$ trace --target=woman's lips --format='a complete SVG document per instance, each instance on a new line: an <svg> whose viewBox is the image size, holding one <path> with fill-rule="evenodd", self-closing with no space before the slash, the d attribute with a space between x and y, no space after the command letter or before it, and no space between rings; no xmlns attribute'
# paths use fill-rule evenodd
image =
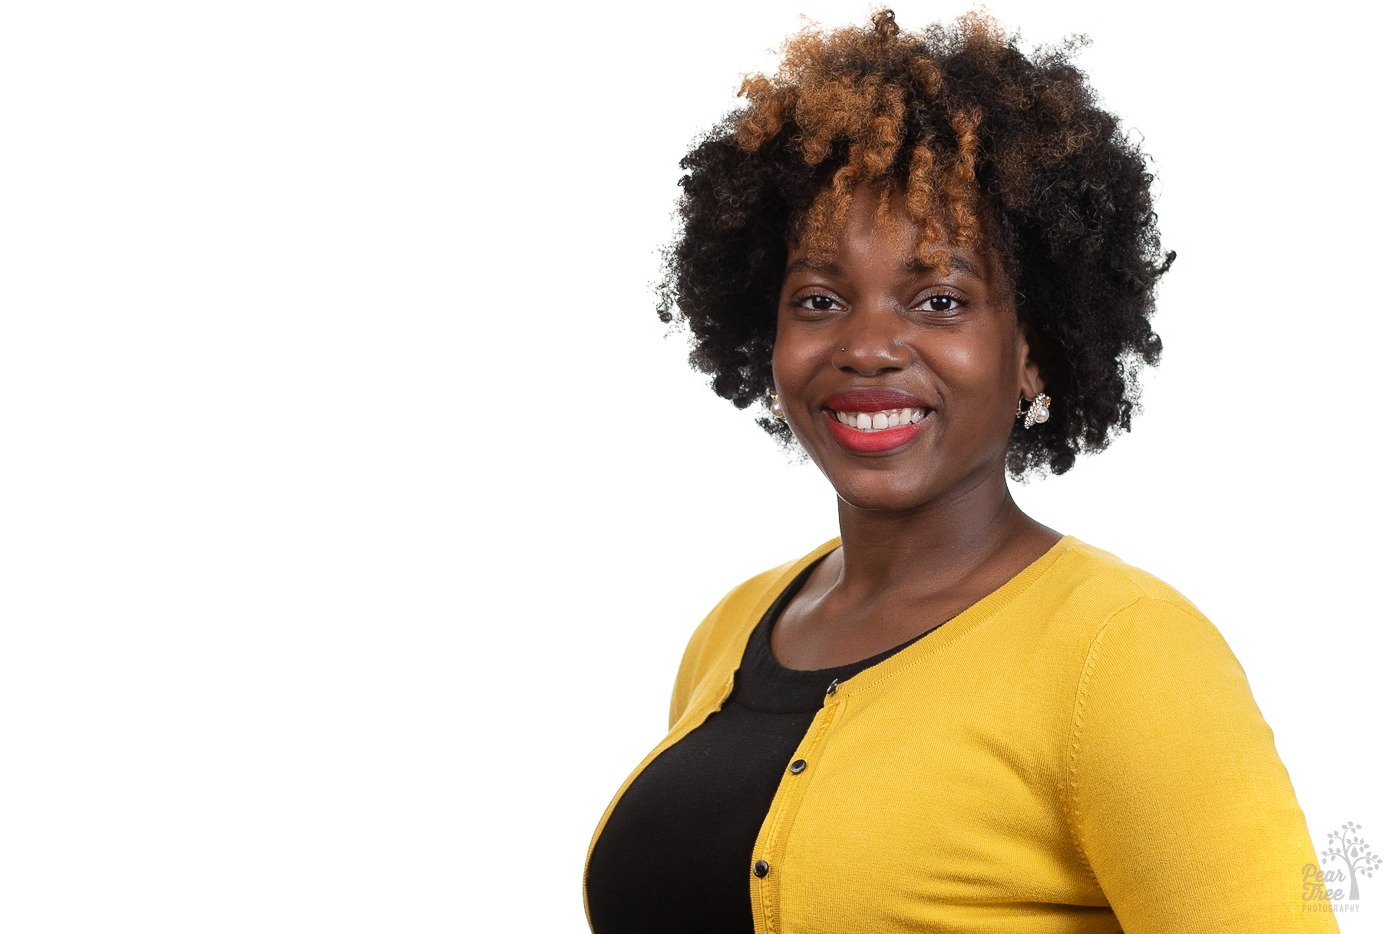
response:
<svg viewBox="0 0 1400 934"><path fill-rule="evenodd" d="M862 387L849 389L835 393L824 399L821 405L826 424L836 442L848 450L858 453L882 453L899 448L910 442L923 430L925 422L933 410L929 403L909 393L889 388Z"/></svg>
<svg viewBox="0 0 1400 934"><path fill-rule="evenodd" d="M929 410L924 408L901 408L873 412L824 409L825 423L838 444L856 453L881 453L901 447L910 442L924 427Z"/></svg>

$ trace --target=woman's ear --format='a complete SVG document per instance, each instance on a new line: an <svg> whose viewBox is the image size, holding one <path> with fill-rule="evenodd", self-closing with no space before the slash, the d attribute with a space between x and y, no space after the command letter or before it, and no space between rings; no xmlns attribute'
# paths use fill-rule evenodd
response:
<svg viewBox="0 0 1400 934"><path fill-rule="evenodd" d="M1045 391L1045 385L1038 366L1031 355L1026 323L1022 323L1018 326L1017 339L1017 351L1019 363L1021 395L1024 399L1032 400Z"/></svg>

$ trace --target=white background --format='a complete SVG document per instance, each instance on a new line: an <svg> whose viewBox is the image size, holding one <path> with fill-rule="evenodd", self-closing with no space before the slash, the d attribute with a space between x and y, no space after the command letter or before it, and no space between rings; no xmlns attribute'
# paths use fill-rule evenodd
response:
<svg viewBox="0 0 1400 934"><path fill-rule="evenodd" d="M811 465L792 465L748 418L712 396L654 317L650 293L687 144L730 108L742 73L772 66L770 51L808 15L831 25L866 19L862 3L730 0L682 7L613 4L283 3L7 3L0 19L0 926L7 931L584 931L579 882L589 835L617 785L662 733L673 669L692 626L730 586L835 534L834 497ZM1141 135L1158 171L1163 242L1181 257L1162 285L1158 323L1167 350L1133 434L1068 475L1017 488L1022 505L1039 519L1146 567L1187 593L1220 627L1246 668L1321 849L1328 831L1354 820L1384 858L1345 932L1392 931L1399 916L1400 822L1393 802L1395 723L1395 346L1394 24L1361 5L1013 2L991 8L1031 46L1082 31L1095 41L1080 57L1106 105ZM957 15L962 6L912 2L896 8L906 28Z"/></svg>

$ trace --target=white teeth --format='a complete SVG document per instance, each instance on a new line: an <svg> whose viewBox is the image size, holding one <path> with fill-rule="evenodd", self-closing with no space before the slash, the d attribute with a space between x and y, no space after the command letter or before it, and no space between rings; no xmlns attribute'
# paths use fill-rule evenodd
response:
<svg viewBox="0 0 1400 934"><path fill-rule="evenodd" d="M859 412L835 412L836 419L844 425L864 431L879 431L920 422L926 417L927 410L920 408L905 408L880 411L875 413Z"/></svg>

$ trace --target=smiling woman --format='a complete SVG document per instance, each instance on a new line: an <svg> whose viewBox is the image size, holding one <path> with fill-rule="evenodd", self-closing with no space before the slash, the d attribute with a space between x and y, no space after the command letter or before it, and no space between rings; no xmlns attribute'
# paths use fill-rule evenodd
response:
<svg viewBox="0 0 1400 934"><path fill-rule="evenodd" d="M1029 355L1024 326L1017 320L1010 287L993 255L964 252L948 244L935 244L947 261L932 267L919 262L916 251L922 231L903 208L904 194L888 184L881 191L868 184L858 188L832 260L813 264L802 246L795 250L780 292L772 367L778 403L785 409L788 428L831 481L844 502L863 508L904 509L918 507L919 500L977 487L1005 488L1005 449L1020 398L1038 397L1045 388ZM850 458L846 453L891 454L904 456Z"/></svg>
<svg viewBox="0 0 1400 934"><path fill-rule="evenodd" d="M1060 49L1028 56L984 17L911 37L884 11L867 28L804 33L791 41L779 73L746 81L747 102L684 160L683 232L672 250L661 315L682 320L694 336L692 360L736 406L766 403L765 429L805 450L837 492L841 537L738 585L702 622L680 663L667 735L631 775L604 814L588 856L584 897L598 934L632 931L1214 932L1228 930L1336 931L1331 915L1304 912L1297 873L1316 859L1296 797L1239 663L1212 624L1168 584L1026 516L1010 496L1007 475L1063 471L1131 425L1139 366L1156 361L1161 346L1149 323L1156 282L1172 258L1160 253L1145 164Z"/></svg>

